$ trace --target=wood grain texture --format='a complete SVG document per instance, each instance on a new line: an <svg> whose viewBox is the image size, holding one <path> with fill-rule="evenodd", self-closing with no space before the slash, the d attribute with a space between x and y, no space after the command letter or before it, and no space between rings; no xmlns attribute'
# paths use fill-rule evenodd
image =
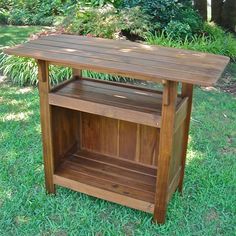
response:
<svg viewBox="0 0 236 236"><path fill-rule="evenodd" d="M182 192L183 186L184 173L186 160L187 150L189 134L190 125L191 115L192 106L193 90L193 85L189 84L184 84L183 82L182 87L182 92L181 92L183 99L184 97L188 97L187 115L184 122L184 130L182 148L182 165L179 183L178 188L180 192Z"/></svg>
<svg viewBox="0 0 236 236"><path fill-rule="evenodd" d="M68 151L72 150L72 152L74 148L78 148L80 137L79 126L80 112L59 107L53 106L51 106L51 114L52 124L51 122L52 130L52 139L54 154L54 168L56 168L60 165Z"/></svg>
<svg viewBox="0 0 236 236"><path fill-rule="evenodd" d="M46 189L48 193L55 193L55 187L53 182L54 166L54 162L53 157L54 159L52 140L52 132L51 107L49 104L48 94L50 90L49 79L48 62L39 60L37 63L38 63L38 73L39 83L40 105L40 113L41 125L42 135L43 151L44 167L45 177L45 181Z"/></svg>
<svg viewBox="0 0 236 236"><path fill-rule="evenodd" d="M75 180L73 180L73 176L71 179L60 175L54 175L54 180L55 184L83 193L102 199L112 202L124 205L125 206L136 209L146 212L151 213L153 212L154 207L153 203L151 203L134 198L126 196L113 192L106 190L104 190L98 187L94 187L88 184L81 183Z"/></svg>
<svg viewBox="0 0 236 236"><path fill-rule="evenodd" d="M154 221L160 223L164 223L166 214L167 202L168 191L169 183L170 163L172 156L173 151L174 133L174 127L175 115L177 96L177 83L169 81L164 85L164 93L169 93L169 102L166 106L163 100L162 109L162 123L160 133L160 141L158 161L157 183L156 188L155 204L154 215Z"/></svg>
<svg viewBox="0 0 236 236"><path fill-rule="evenodd" d="M149 80L157 82L161 82L161 80L169 80L206 86L212 85L218 80L229 61L229 58L222 56L178 49L167 48L120 41L116 41L67 35L53 35L55 36L42 37L36 40L28 42L10 49L4 49L5 53L21 56L31 57L37 59L50 61L50 63L73 67L72 68L93 70L98 72L109 73L128 77Z"/></svg>
<svg viewBox="0 0 236 236"><path fill-rule="evenodd" d="M80 183L85 184L102 189L107 191L129 197L139 200L147 202L152 203L154 202L154 198L156 179L156 175L150 175L153 170L155 170L150 167L144 167L138 164L132 166L129 162L126 164L127 161L119 159L115 159L111 157L92 153L84 151L79 151L74 154L70 154L65 160L63 164L59 166L56 170L55 175L63 177ZM115 164L119 163L120 165ZM145 171L148 170L148 173ZM145 172L141 171L144 170Z"/></svg>
<svg viewBox="0 0 236 236"><path fill-rule="evenodd" d="M160 127L161 119L161 105L162 97L159 91L139 89L140 88L133 89L133 88L98 82L99 81L89 81L83 79L79 80L72 80L71 83L68 83L63 87L49 94L49 101L51 105L59 106L85 112L122 120L156 127ZM178 98L177 107L181 102L182 98Z"/></svg>
<svg viewBox="0 0 236 236"><path fill-rule="evenodd" d="M117 154L117 144L118 122L117 120L83 112L81 115L81 126L82 134L81 141L82 139L81 148L83 149L114 156Z"/></svg>
<svg viewBox="0 0 236 236"><path fill-rule="evenodd" d="M159 129L150 126L140 125L134 123L108 118L92 114L82 112L81 119L81 150L87 150L93 152L112 156L134 161L151 166L156 165L155 154L158 153L159 147Z"/></svg>

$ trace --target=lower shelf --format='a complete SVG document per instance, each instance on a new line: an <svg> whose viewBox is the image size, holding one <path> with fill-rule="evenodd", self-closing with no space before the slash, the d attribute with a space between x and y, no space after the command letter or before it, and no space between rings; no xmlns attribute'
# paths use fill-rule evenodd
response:
<svg viewBox="0 0 236 236"><path fill-rule="evenodd" d="M89 195L137 209L147 212L153 212L153 207L155 194L156 178L156 168L126 160L102 155L80 150L65 157L64 161L62 163L56 170L54 176L54 183L58 185L72 189Z"/></svg>

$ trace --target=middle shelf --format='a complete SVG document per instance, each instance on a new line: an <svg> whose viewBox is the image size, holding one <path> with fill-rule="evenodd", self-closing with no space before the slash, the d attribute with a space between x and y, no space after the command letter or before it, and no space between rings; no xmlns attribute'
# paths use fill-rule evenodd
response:
<svg viewBox="0 0 236 236"><path fill-rule="evenodd" d="M120 84L98 80L92 79L81 79L77 80L72 80L57 88L52 90L49 95L49 104L71 109L118 119L160 128L161 122L162 94L160 91L137 87L130 85ZM180 107L182 100L179 96L177 101L176 110Z"/></svg>

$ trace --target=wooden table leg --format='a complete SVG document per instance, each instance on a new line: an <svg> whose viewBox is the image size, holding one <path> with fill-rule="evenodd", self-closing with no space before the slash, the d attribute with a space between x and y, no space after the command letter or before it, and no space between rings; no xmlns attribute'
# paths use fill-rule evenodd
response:
<svg viewBox="0 0 236 236"><path fill-rule="evenodd" d="M182 86L181 96L184 98L184 97L188 97L188 104L187 111L187 115L184 122L185 122L184 133L183 137L182 150L181 171L179 183L178 187L178 191L181 192L182 192L183 187L183 183L185 167L187 150L189 133L190 124L192 105L193 89L193 85L191 84L187 84L183 83Z"/></svg>
<svg viewBox="0 0 236 236"><path fill-rule="evenodd" d="M160 134L160 140L158 162L157 180L156 189L155 203L154 214L154 221L158 223L164 223L166 214L167 205L167 201L169 181L169 176L170 160L172 155L173 149L174 127L175 117L175 113L177 98L177 82L167 81L164 85L163 97L162 108L162 118Z"/></svg>
<svg viewBox="0 0 236 236"><path fill-rule="evenodd" d="M39 82L40 102L40 106L41 128L42 132L43 154L44 161L45 177L45 181L46 189L48 193L55 193L55 187L53 181L54 166L53 159L52 137L51 116L51 111L48 98L48 94L50 90L49 74L48 63L45 61L39 60L38 63L38 74Z"/></svg>

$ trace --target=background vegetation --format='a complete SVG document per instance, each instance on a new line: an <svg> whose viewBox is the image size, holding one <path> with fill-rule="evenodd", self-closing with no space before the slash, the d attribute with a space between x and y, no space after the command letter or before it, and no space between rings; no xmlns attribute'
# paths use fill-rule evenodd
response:
<svg viewBox="0 0 236 236"><path fill-rule="evenodd" d="M176 235L186 236L235 235L236 229L235 187L236 179L236 122L236 104L235 100L236 90L236 64L232 63L226 73L217 86L204 89L197 87L194 91L193 113L191 118L190 143L188 150L186 173L183 197L176 193L169 206L166 224L161 226L152 224L151 215L137 211L58 187L56 196L45 195L39 111L38 90L31 87L19 87L3 81L0 72L0 217L0 235L55 235L59 236L74 235L133 235L137 236ZM154 5L145 6L145 1L111 1L104 0L76 1L53 1L47 6L50 1L10 0L0 1L0 22L4 17L6 23L21 21L30 23L32 16L39 20L37 24L64 27L67 32L113 38L121 37L141 41L145 43L185 48L227 55L231 57L232 61L236 59L235 39L232 34L227 33L216 25L204 23L199 16L193 9L189 1L178 1L178 7L185 12L190 11L181 21L174 9L171 1L151 1ZM2 55L1 68L13 82L24 86L37 83L37 72L34 60ZM27 39L30 34L40 31L43 27L13 26L0 26L0 47L9 46ZM71 72L68 68L51 67L52 84L65 77L69 77ZM123 79L85 71L87 76L94 76L104 79ZM34 15L28 6L34 2ZM156 6L163 15L154 12ZM44 7L52 9L47 15ZM201 27L194 28L199 20ZM152 6L152 15L147 14ZM75 19L70 18L72 14L76 15ZM97 22L102 28L96 27ZM19 12L22 17L16 17ZM19 11L15 15L13 11Z"/></svg>

